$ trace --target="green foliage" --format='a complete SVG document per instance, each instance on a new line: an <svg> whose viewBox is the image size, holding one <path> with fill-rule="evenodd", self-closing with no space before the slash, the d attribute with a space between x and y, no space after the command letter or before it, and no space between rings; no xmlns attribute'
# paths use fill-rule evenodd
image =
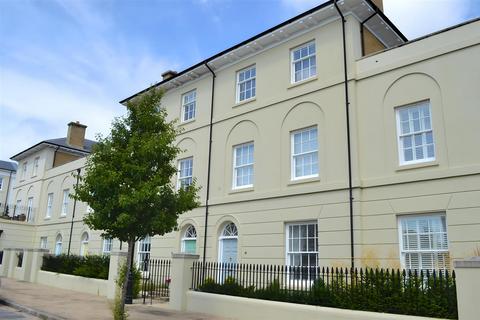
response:
<svg viewBox="0 0 480 320"><path fill-rule="evenodd" d="M174 162L181 150L173 144L179 132L175 126L175 122L167 122L165 109L160 107L162 92L152 89L127 103L127 115L113 121L110 134L106 137L98 136L98 143L93 147L93 151L87 160L85 173L80 179L79 185L75 187L74 198L87 203L94 210L84 217L84 221L91 229L103 231L103 236L131 243L147 236L160 235L170 232L177 227L177 219L179 215L198 206L197 195L198 188L194 185L177 191L171 182L173 175L178 171Z"/></svg>
<svg viewBox="0 0 480 320"><path fill-rule="evenodd" d="M141 287L141 282L142 278L141 271L137 268L134 267L132 271L133 277L133 297L137 299L140 295ZM117 284L120 288L123 284L127 273L127 266L125 263L119 270L119 272L117 280Z"/></svg>
<svg viewBox="0 0 480 320"><path fill-rule="evenodd" d="M359 310L454 319L458 319L455 281L450 277L446 278L444 274L437 274L435 278L414 275L406 276L401 275L399 271L395 272L374 270L370 270L365 273L358 274L355 281L346 280L352 274L339 273L331 274L327 281L320 278L307 285L305 280L302 285L299 279L295 285L291 280L290 286L282 283L279 279L273 279L269 284L259 287L239 285L234 278L228 278L222 283L217 283L213 278L207 278L198 290L206 292L231 295L268 300Z"/></svg>
<svg viewBox="0 0 480 320"><path fill-rule="evenodd" d="M117 289L113 303L112 307L113 319L116 320L126 320L128 319L128 315L123 307L122 300L120 292L121 291Z"/></svg>
<svg viewBox="0 0 480 320"><path fill-rule="evenodd" d="M60 273L100 279L108 279L109 265L109 256L97 255L80 256L72 255L61 255L57 256L51 255L45 255L43 259L42 270Z"/></svg>

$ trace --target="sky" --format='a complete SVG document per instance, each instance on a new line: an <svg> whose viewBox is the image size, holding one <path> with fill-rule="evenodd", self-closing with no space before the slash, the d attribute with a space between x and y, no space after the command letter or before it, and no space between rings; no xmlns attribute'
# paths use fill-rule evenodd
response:
<svg viewBox="0 0 480 320"><path fill-rule="evenodd" d="M87 126L87 138L94 139L97 133L108 134L111 122L116 117L125 114L125 109L119 101L161 80L161 73L169 69L179 71L286 20L325 1L321 0L103 0L0 0L0 160L6 160L15 154L43 140L66 136L68 121L79 121ZM410 40L480 16L480 0L384 0L384 12Z"/></svg>

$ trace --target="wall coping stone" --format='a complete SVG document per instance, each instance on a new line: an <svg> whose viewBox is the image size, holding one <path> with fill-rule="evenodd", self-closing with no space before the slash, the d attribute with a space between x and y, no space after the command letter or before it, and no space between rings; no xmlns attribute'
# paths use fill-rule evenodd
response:
<svg viewBox="0 0 480 320"><path fill-rule="evenodd" d="M181 258L186 259L199 259L200 256L198 254L180 253L173 253L172 251L172 258L177 259Z"/></svg>
<svg viewBox="0 0 480 320"><path fill-rule="evenodd" d="M454 267L457 268L480 268L480 256L476 256L476 257L467 258L467 259L458 260L454 261Z"/></svg>

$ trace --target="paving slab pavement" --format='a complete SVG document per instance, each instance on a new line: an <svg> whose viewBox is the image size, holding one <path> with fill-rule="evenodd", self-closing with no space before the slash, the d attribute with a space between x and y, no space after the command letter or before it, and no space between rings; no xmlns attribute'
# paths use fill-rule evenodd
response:
<svg viewBox="0 0 480 320"><path fill-rule="evenodd" d="M43 285L10 279L1 277L0 282L0 300L2 300L11 307L15 308L44 319L61 320L67 319L76 320L101 320L112 319L111 302L104 297L51 287ZM174 319L197 320L225 320L225 319L202 314L194 313L178 312L169 310L166 303L155 303L151 305L135 304L127 306L127 310L129 314L129 320L159 320Z"/></svg>

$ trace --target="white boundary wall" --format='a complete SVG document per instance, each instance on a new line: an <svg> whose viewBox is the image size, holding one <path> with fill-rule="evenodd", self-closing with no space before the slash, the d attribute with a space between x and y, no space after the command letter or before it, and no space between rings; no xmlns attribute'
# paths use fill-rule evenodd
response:
<svg viewBox="0 0 480 320"><path fill-rule="evenodd" d="M73 275L63 274L40 270L37 277L37 283L49 286L85 293L92 294L100 296L107 296L108 288L108 281L106 280L82 277Z"/></svg>
<svg viewBox="0 0 480 320"><path fill-rule="evenodd" d="M351 310L297 304L247 298L191 291L187 292L187 311L206 313L213 315L241 320L258 319L271 320L289 320L293 319L312 320L353 320L397 320L434 319L430 318L382 313Z"/></svg>

